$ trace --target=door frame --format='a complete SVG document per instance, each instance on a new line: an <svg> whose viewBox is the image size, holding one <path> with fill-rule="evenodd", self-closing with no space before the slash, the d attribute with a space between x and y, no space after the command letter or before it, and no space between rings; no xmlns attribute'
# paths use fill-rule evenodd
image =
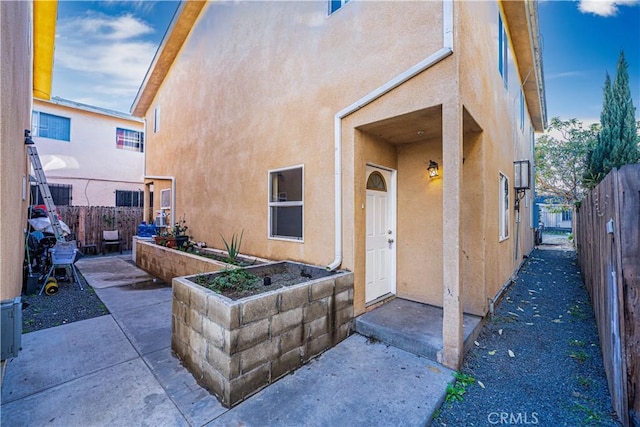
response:
<svg viewBox="0 0 640 427"><path fill-rule="evenodd" d="M393 231L394 243L391 248L390 255L389 271L391 283L390 290L390 294L395 295L397 291L397 247L398 243L397 226L397 171L398 170L370 162L365 163L365 176L364 180L365 184L365 209L367 209L366 202L366 184L369 174L366 167L370 167L390 173L390 179L387 183L388 210L389 226ZM380 298L379 297L367 302L366 289L365 290L365 305L375 304ZM364 246L366 249L366 237L367 233L365 224L365 233L363 234ZM367 266L365 256L365 277Z"/></svg>

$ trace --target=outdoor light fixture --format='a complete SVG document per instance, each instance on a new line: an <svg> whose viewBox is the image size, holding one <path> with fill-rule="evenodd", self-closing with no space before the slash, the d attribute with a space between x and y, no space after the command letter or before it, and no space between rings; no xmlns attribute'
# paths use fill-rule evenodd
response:
<svg viewBox="0 0 640 427"><path fill-rule="evenodd" d="M34 144L34 142L31 137L31 131L27 129L24 130L25 142L24 140L25 145L30 145Z"/></svg>
<svg viewBox="0 0 640 427"><path fill-rule="evenodd" d="M438 163L432 160L429 161L429 165L427 168L429 175L430 178L434 178L438 176L439 175L438 168Z"/></svg>
<svg viewBox="0 0 640 427"><path fill-rule="evenodd" d="M514 161L514 190L523 190L530 189L530 164L529 160L521 160L517 161Z"/></svg>
<svg viewBox="0 0 640 427"><path fill-rule="evenodd" d="M521 199L524 198L525 191L531 187L531 179L530 160L520 160L518 161L514 161L514 190L516 191L515 204L515 210L519 212L519 204Z"/></svg>

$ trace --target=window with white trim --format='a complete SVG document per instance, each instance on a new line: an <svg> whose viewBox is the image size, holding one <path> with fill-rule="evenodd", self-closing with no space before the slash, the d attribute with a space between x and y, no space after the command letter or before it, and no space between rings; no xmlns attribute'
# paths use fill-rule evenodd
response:
<svg viewBox="0 0 640 427"><path fill-rule="evenodd" d="M55 115L37 111L33 111L32 118L32 132L33 136L41 137L65 141L70 141L70 118Z"/></svg>
<svg viewBox="0 0 640 427"><path fill-rule="evenodd" d="M160 130L160 107L158 106L157 105L154 109L154 133L158 133Z"/></svg>
<svg viewBox="0 0 640 427"><path fill-rule="evenodd" d="M332 14L347 4L350 0L329 0L329 9L328 14L330 15Z"/></svg>
<svg viewBox="0 0 640 427"><path fill-rule="evenodd" d="M499 177L499 237L501 241L507 239L509 235L510 208L509 199L509 180L507 176L500 172Z"/></svg>
<svg viewBox="0 0 640 427"><path fill-rule="evenodd" d="M141 152L145 151L144 150L144 136L143 132L130 130L121 128L116 128L116 147L119 149Z"/></svg>
<svg viewBox="0 0 640 427"><path fill-rule="evenodd" d="M525 99L522 90L520 90L519 95L519 99L520 103L519 108L520 106L520 115L519 119L520 127L521 130L524 134L525 126Z"/></svg>
<svg viewBox="0 0 640 427"><path fill-rule="evenodd" d="M304 193L304 170L303 166L297 166L293 167L269 171L269 237L300 241L303 241L303 229L304 207L303 195Z"/></svg>
<svg viewBox="0 0 640 427"><path fill-rule="evenodd" d="M507 87L508 83L508 59L509 43L507 33L501 16L499 13L498 20L498 63L500 75L502 76L505 87Z"/></svg>
<svg viewBox="0 0 640 427"><path fill-rule="evenodd" d="M160 208L163 209L171 209L171 189L164 189L162 190L161 191L161 204Z"/></svg>

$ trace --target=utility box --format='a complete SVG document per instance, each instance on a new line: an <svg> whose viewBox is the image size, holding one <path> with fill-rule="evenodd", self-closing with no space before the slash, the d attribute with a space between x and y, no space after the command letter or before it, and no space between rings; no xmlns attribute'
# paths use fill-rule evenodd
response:
<svg viewBox="0 0 640 427"><path fill-rule="evenodd" d="M1 343L1 360L17 357L18 353L21 348L22 322L22 308L21 297L19 296L14 299L1 302L1 335L0 339Z"/></svg>

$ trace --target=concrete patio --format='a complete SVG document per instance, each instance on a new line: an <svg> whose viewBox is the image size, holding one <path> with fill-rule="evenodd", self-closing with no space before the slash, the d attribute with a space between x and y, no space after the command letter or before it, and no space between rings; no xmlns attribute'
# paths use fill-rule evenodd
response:
<svg viewBox="0 0 640 427"><path fill-rule="evenodd" d="M446 386L453 378L450 370L428 359L355 334L296 371L264 389L230 410L225 408L197 382L170 352L172 288L147 276L127 261L127 256L84 258L77 266L93 287L92 277L100 279L95 291L110 311L108 315L25 334L20 355L8 363L2 387L1 424L15 426L95 426L180 425L191 426L218 425L273 426L380 425L426 425L446 394ZM122 284L124 263L128 271L132 267L132 283Z"/></svg>

